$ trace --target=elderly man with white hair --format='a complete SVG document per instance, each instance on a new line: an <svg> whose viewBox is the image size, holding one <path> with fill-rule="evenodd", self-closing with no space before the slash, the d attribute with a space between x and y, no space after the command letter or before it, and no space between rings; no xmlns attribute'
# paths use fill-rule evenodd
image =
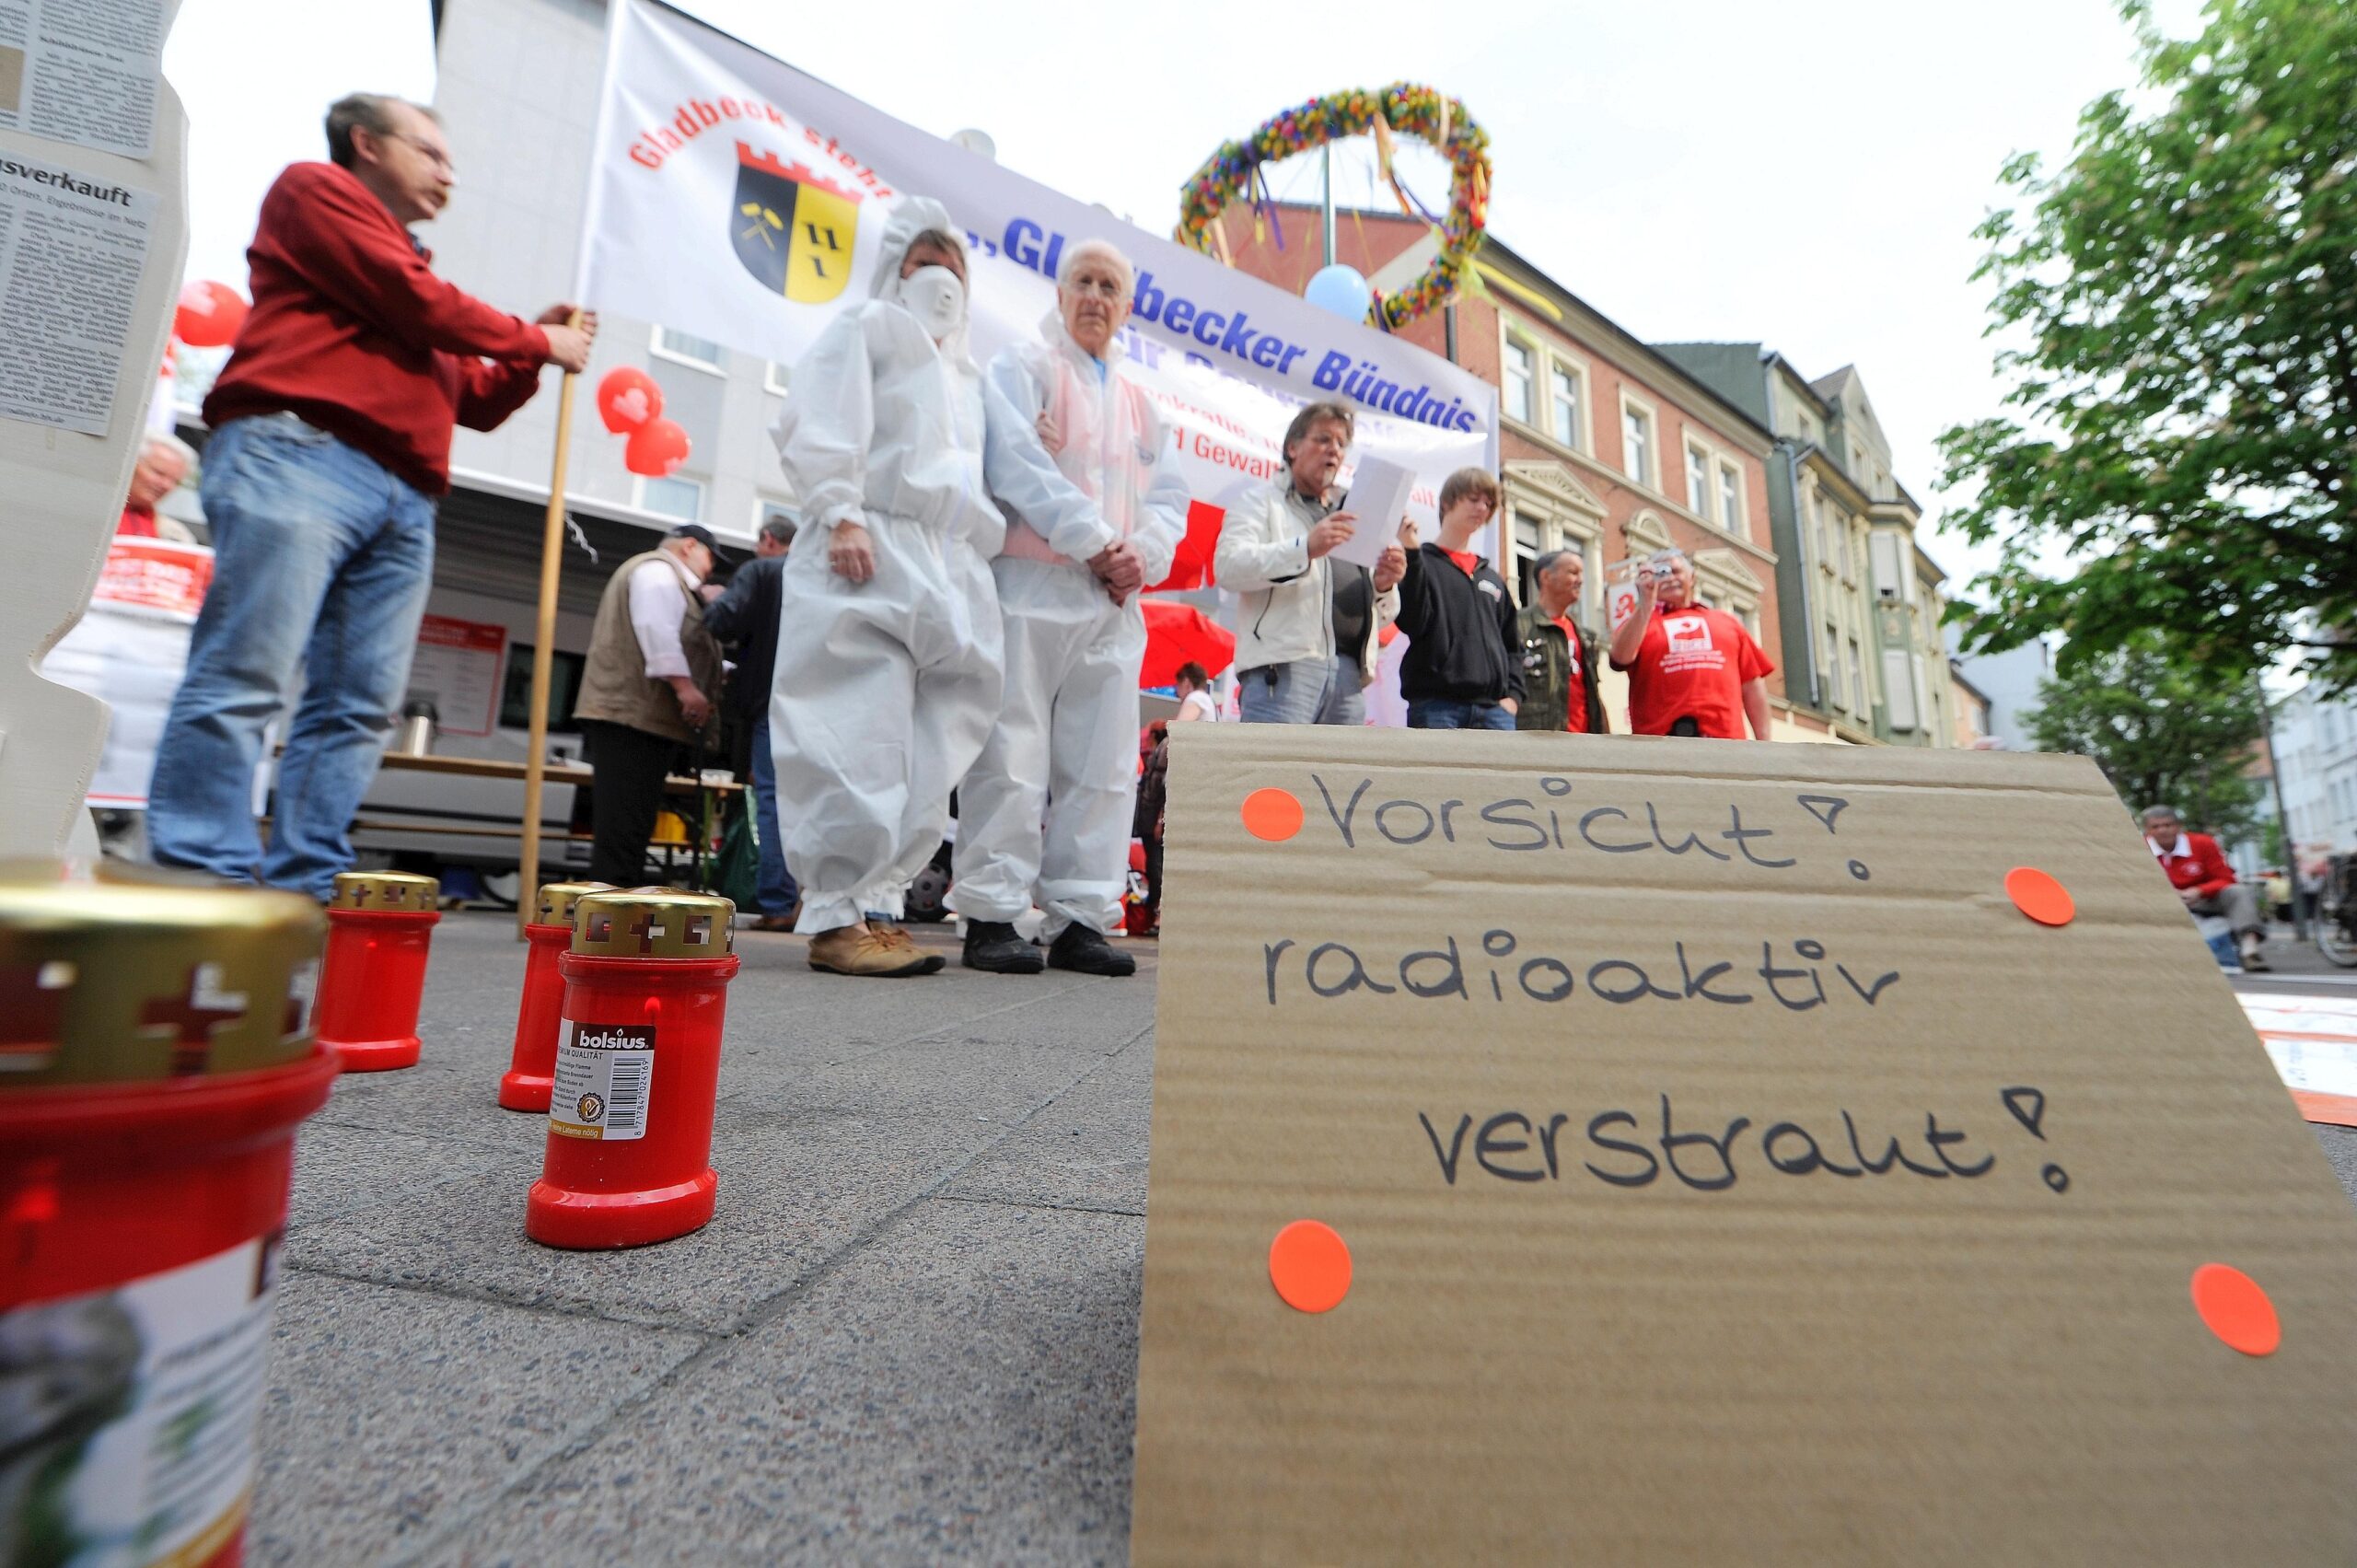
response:
<svg viewBox="0 0 2357 1568"><path fill-rule="evenodd" d="M993 358L986 376L985 480L1009 518L1004 549L993 563L1004 636L1004 695L997 725L959 791L959 832L955 853L955 901L967 923L964 964L999 973L1039 973L1044 960L1013 923L1036 903L1044 911L1045 965L1097 975L1131 975L1135 960L1111 948L1105 935L1127 877L1140 718L1137 680L1146 638L1139 590L1167 575L1182 535L1190 499L1171 432L1128 366L1120 335L1131 310L1135 272L1110 243L1090 240L1067 249L1059 268L1057 309L1043 320L1039 341L1011 346Z"/></svg>

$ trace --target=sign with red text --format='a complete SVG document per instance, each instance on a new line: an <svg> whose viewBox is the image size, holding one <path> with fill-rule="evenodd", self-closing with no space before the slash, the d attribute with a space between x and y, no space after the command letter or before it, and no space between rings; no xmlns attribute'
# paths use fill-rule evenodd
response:
<svg viewBox="0 0 2357 1568"><path fill-rule="evenodd" d="M2223 978L2110 787L2078 757L1629 738L1189 725L1173 731L1137 1417L1132 1557L1137 1563L2347 1563L2357 1561L2357 1434L2339 1377L2357 1358L2357 1219Z"/></svg>
<svg viewBox="0 0 2357 1568"><path fill-rule="evenodd" d="M192 628L210 586L215 555L207 548L146 537L117 536L112 540L85 614L44 656L42 675L103 700L110 712L104 744L85 795L89 806L114 808L144 808L157 749L187 661Z"/></svg>
<svg viewBox="0 0 2357 1568"><path fill-rule="evenodd" d="M492 735L496 720L507 640L505 627L496 623L477 622L431 613L423 617L404 703L429 702L436 712L436 728L447 733L481 737Z"/></svg>

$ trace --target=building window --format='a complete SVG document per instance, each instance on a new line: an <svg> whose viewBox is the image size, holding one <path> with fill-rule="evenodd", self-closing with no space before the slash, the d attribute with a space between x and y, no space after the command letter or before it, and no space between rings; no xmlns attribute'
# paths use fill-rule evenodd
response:
<svg viewBox="0 0 2357 1568"><path fill-rule="evenodd" d="M1689 505L1694 513L1708 521L1712 515L1710 482L1710 460L1706 452L1698 447L1688 446L1686 453Z"/></svg>
<svg viewBox="0 0 2357 1568"><path fill-rule="evenodd" d="M1720 498L1720 523L1730 532L1743 532L1742 486L1740 471L1733 466L1722 463L1718 470Z"/></svg>
<svg viewBox="0 0 2357 1568"><path fill-rule="evenodd" d="M1581 436L1583 425L1580 380L1573 371L1559 363L1550 368L1551 429L1556 440L1563 446L1576 449L1584 447Z"/></svg>
<svg viewBox="0 0 2357 1568"><path fill-rule="evenodd" d="M552 652L546 727L552 733L577 734L580 727L573 713L586 667L586 655L560 650ZM535 645L511 641L503 678L502 703L497 723L502 729L528 731L530 724L530 691Z"/></svg>
<svg viewBox="0 0 2357 1568"><path fill-rule="evenodd" d="M1515 515L1513 528L1513 579L1515 588L1517 603L1525 606L1537 602L1536 575L1536 561L1541 551L1541 526L1537 518L1525 512Z"/></svg>
<svg viewBox="0 0 2357 1568"><path fill-rule="evenodd" d="M1653 482L1653 421L1650 412L1633 406L1623 406L1623 469L1627 476L1641 484L1649 485Z"/></svg>
<svg viewBox="0 0 2357 1568"><path fill-rule="evenodd" d="M1840 549L1840 568L1841 576L1846 580L1854 579L1853 549L1853 531L1845 517L1838 523Z"/></svg>
<svg viewBox="0 0 2357 1568"><path fill-rule="evenodd" d="M1533 398L1535 379L1535 352L1529 343L1510 336L1505 343L1503 382L1504 410L1506 416L1525 424L1533 423Z"/></svg>
<svg viewBox="0 0 2357 1568"><path fill-rule="evenodd" d="M703 498L703 486L695 481L673 477L641 477L638 505L643 510L688 521L701 520Z"/></svg>
<svg viewBox="0 0 2357 1568"><path fill-rule="evenodd" d="M1883 649L1887 700L1892 728L1912 732L1918 726L1919 715L1912 661L1906 650L1895 647Z"/></svg>
<svg viewBox="0 0 2357 1568"><path fill-rule="evenodd" d="M1872 708L1870 690L1866 682L1860 642L1854 637L1847 641L1850 683L1852 695L1850 706L1852 712L1863 717L1870 716Z"/></svg>
<svg viewBox="0 0 2357 1568"><path fill-rule="evenodd" d="M1877 531L1870 537L1869 545L1875 592L1884 599L1903 603L1908 596L1897 536L1887 531Z"/></svg>
<svg viewBox="0 0 2357 1568"><path fill-rule="evenodd" d="M653 352L661 356L715 371L723 369L722 347L718 343L658 325L654 333Z"/></svg>
<svg viewBox="0 0 2357 1568"><path fill-rule="evenodd" d="M1846 707L1841 672L1840 638L1836 627L1829 624L1823 628L1823 654L1822 658L1825 679L1827 705L1830 707Z"/></svg>
<svg viewBox="0 0 2357 1568"><path fill-rule="evenodd" d="M765 365L764 380L764 390L772 394L784 395L790 391L791 366L781 362L770 361Z"/></svg>

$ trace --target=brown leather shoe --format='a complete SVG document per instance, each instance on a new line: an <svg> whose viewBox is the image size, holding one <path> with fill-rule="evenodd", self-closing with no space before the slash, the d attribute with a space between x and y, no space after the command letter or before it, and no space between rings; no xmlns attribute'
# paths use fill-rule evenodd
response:
<svg viewBox="0 0 2357 1568"><path fill-rule="evenodd" d="M945 961L941 956L923 954L903 932L896 944L882 933L861 923L835 929L812 937L807 959L812 969L854 976L905 977L938 972Z"/></svg>
<svg viewBox="0 0 2357 1568"><path fill-rule="evenodd" d="M789 914L777 915L764 915L758 918L752 923L750 929L757 932L774 933L791 933L795 925L795 917Z"/></svg>

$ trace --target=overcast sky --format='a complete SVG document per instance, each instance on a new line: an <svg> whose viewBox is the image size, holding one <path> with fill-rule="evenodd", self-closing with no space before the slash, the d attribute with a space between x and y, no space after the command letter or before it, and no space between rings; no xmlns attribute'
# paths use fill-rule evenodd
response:
<svg viewBox="0 0 2357 1568"><path fill-rule="evenodd" d="M2082 105L2131 77L2131 37L2110 0L1986 0L1973 7L1891 5L1888 0L1690 0L1655 6L1510 0L1482 7L1280 7L1260 0L1104 9L1024 0L930 6L779 6L772 0L690 0L685 8L890 113L940 134L972 125L990 131L1007 167L1167 234L1181 180L1217 146L1289 104L1339 88L1422 78L1459 98L1491 133L1496 164L1492 231L1643 340L1765 341L1814 377L1855 362L1895 446L1898 476L1937 517L1935 435L1996 406L1973 228L1996 199L1995 171L2014 150L2067 151ZM261 194L284 161L319 156L323 105L354 87L430 99L434 74L427 0L184 0L165 63L191 113L192 275L246 285L242 251ZM1959 581L1991 554L1935 533L1928 545ZM1366 203L1369 159L1345 156L1342 200ZM1436 159L1411 176L1430 206L1446 195ZM2191 0L2164 0L2164 23L2188 32L2197 19ZM1314 183L1281 169L1279 192L1312 196Z"/></svg>

